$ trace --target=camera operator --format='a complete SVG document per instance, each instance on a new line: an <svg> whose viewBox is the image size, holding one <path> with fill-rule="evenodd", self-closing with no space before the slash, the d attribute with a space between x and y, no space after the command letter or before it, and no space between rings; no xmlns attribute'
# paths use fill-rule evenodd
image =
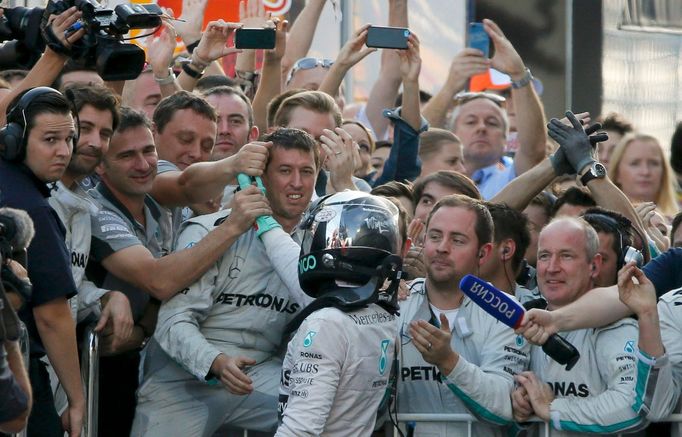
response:
<svg viewBox="0 0 682 437"><path fill-rule="evenodd" d="M15 311L2 283L0 281L0 432L17 433L23 430L26 426L31 404L31 388L23 361L17 336L19 324ZM22 279L26 279L26 271L15 261L10 261L8 265L12 272ZM0 258L0 264L4 261Z"/></svg>
<svg viewBox="0 0 682 437"><path fill-rule="evenodd" d="M23 92L11 102L6 117L9 122L0 132L0 145L2 149L0 164L0 187L13 187L2 191L0 206L8 206L27 211L34 222L35 236L27 251L27 272L33 286L32 298L19 313L29 332L31 354L29 365L29 375L34 392L36 405L29 419L28 436L63 436L63 428L73 436L80 436L85 405L76 345L76 333L68 301L76 292L70 268L70 258L64 241L65 233L64 228L56 213L47 202L50 191L47 185L60 179L71 157L75 132L70 104L58 91L44 86ZM60 419L55 409L49 378L44 364L40 360L46 353L67 396L69 406ZM61 23L69 23L61 18Z"/></svg>
<svg viewBox="0 0 682 437"><path fill-rule="evenodd" d="M11 92L0 100L0 123L5 123L4 116L9 105L16 97L26 90L34 87L50 85L58 77L69 58L68 52L72 44L82 37L86 31L82 28L72 33L67 33L68 29L81 18L82 13L73 7L60 14L50 16L47 21L48 27L58 41L47 46L42 56L26 76L17 86L13 87Z"/></svg>

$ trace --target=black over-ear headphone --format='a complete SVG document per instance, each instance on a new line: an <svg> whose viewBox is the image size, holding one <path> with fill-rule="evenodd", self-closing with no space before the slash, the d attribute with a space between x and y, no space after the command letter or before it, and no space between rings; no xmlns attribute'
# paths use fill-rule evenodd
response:
<svg viewBox="0 0 682 437"><path fill-rule="evenodd" d="M600 213L594 213L590 212L583 215L584 219L589 222L594 221L601 225L601 226L610 230L617 235L618 243L618 250L617 269L620 270L626 263L635 261L638 267L641 267L643 263L643 255L639 250L631 246L625 245L625 238L616 219L607 215Z"/></svg>
<svg viewBox="0 0 682 437"><path fill-rule="evenodd" d="M0 142L3 146L1 157L5 160L16 162L24 159L26 152L26 132L27 126L26 111L34 100L40 96L50 93L56 93L60 95L59 91L49 87L36 87L24 93L16 104L7 112L7 123L0 131Z"/></svg>

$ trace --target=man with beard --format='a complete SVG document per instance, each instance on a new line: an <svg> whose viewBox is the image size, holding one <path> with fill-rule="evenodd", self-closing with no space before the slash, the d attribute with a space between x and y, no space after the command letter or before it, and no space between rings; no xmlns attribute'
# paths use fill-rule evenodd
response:
<svg viewBox="0 0 682 437"><path fill-rule="evenodd" d="M107 353L110 346L115 348L118 342L124 341L130 333L132 322L128 300L122 292L101 289L85 278L85 270L90 252L91 232L91 213L96 213L97 207L90 197L79 184L84 178L92 175L108 149L111 137L118 124L118 100L109 89L98 85L83 85L77 84L69 87L67 92L73 97L72 103L78 112L77 121L78 140L70 161L61 179L56 182L52 195L48 201L58 214L66 229L66 244L71 256L71 271L78 290L78 295L71 299L72 313L77 320L83 320L91 311L100 312L99 304L102 305L101 318L95 330L100 331L107 327L100 340L101 353Z"/></svg>
<svg viewBox="0 0 682 437"><path fill-rule="evenodd" d="M471 413L481 420L473 424L473 436L503 436L502 426L512 423L512 412L509 396L514 384L513 375L527 368L529 347L527 343L465 296L457 285L465 274L479 274L479 270L492 254L493 222L489 211L482 202L463 195L456 194L444 197L434 206L427 220L423 254L426 266L426 277L415 280L411 288L412 293L400 308L400 331L402 346L400 354L399 413ZM418 423L414 435L458 435L466 432L467 423Z"/></svg>

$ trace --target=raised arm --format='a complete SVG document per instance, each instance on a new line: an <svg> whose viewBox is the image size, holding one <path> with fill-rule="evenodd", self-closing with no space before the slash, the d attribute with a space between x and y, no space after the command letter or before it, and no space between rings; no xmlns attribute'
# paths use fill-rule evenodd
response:
<svg viewBox="0 0 682 437"><path fill-rule="evenodd" d="M170 64L176 47L176 32L172 25L166 21L163 21L161 32L156 36L151 36L147 49L147 56L148 60L151 65L153 74L155 81L159 84L162 96L167 97L173 94L181 88L176 82L174 74L170 68Z"/></svg>
<svg viewBox="0 0 682 437"><path fill-rule="evenodd" d="M371 89L365 109L366 116L377 139L383 139L389 126L389 122L383 115L383 110L395 106L395 102L400 86L401 81L400 70L400 61L397 54L391 50L382 50L381 59L381 64L379 74ZM408 9L407 0L388 0L388 26L395 27L408 27Z"/></svg>
<svg viewBox="0 0 682 437"><path fill-rule="evenodd" d="M516 114L519 148L514 157L514 163L517 176L532 168L545 157L546 141L544 112L539 99L530 81L530 74L516 50L498 26L492 20L484 19L483 23L486 31L494 45L495 54L491 60L492 67L509 75L514 82L512 88L512 97Z"/></svg>
<svg viewBox="0 0 682 437"><path fill-rule="evenodd" d="M189 166L183 171L168 171L156 176L152 188L151 196L158 202L166 207L183 206L205 202L220 196L226 185L233 183L238 173L245 173L251 176L258 176L262 175L267 160L270 143L258 142L253 142L245 145L234 155L217 161L198 162Z"/></svg>
<svg viewBox="0 0 682 437"><path fill-rule="evenodd" d="M189 75L183 70L178 78L178 82L183 90L192 91L197 81L204 71L212 62L229 54L239 52L233 47L226 46L229 38L237 28L241 27L241 23L231 23L220 20L210 22L202 35L198 45L192 53L191 61L188 66L195 74Z"/></svg>
<svg viewBox="0 0 682 437"><path fill-rule="evenodd" d="M63 33L74 23L81 18L82 13L73 7L62 13L56 16L51 16L49 20L52 33L56 36L62 48L55 51L48 46L41 57L23 80L17 86L12 88L9 94L0 99L0 124L4 125L6 121L5 117L8 106L19 94L28 89L40 86L50 86L60 73L68 59L68 54L71 44L81 38L84 33L84 29L79 30L66 38Z"/></svg>
<svg viewBox="0 0 682 437"><path fill-rule="evenodd" d="M259 215L271 215L271 211L259 188L250 187L235 194L235 198L239 197L244 202L236 202L232 212L227 219L200 241L192 242L188 248L157 259L142 245L136 245L117 251L102 259L102 264L107 271L116 276L126 278L133 285L162 301L168 299L199 279L232 244L250 227ZM93 248L98 243L93 238Z"/></svg>
<svg viewBox="0 0 682 437"><path fill-rule="evenodd" d="M333 97L337 96L342 82L347 72L355 65L371 53L377 50L374 48L363 47L366 43L368 23L356 31L351 39L346 42L340 51L334 63L330 68L319 87L319 91L325 92Z"/></svg>
<svg viewBox="0 0 682 437"><path fill-rule="evenodd" d="M465 48L454 57L451 63L446 81L436 94L425 104L422 111L424 116L432 127L446 128L446 116L448 111L453 104L453 99L458 92L464 90L470 77L474 75L485 73L490 66L490 60L484 57L482 52L478 50L470 48Z"/></svg>
<svg viewBox="0 0 682 437"><path fill-rule="evenodd" d="M281 93L283 84L281 74L281 62L285 52L286 46L286 33L288 26L288 21L277 22L276 44L275 49L265 51L260 81L253 100L253 105L254 121L260 132L267 132L267 111L268 103L275 97Z"/></svg>
<svg viewBox="0 0 682 437"><path fill-rule="evenodd" d="M310 49L317 25L325 4L326 0L309 0L305 6L301 11L291 27L284 56L282 60L281 69L282 80L284 80L296 61L301 58L305 57Z"/></svg>

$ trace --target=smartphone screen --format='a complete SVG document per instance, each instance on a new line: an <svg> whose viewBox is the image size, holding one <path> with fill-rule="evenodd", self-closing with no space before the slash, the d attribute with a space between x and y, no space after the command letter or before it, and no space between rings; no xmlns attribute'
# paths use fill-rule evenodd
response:
<svg viewBox="0 0 682 437"><path fill-rule="evenodd" d="M485 31L482 23L476 22L469 24L469 35L468 33L469 42L468 47L473 48L479 50L483 53L486 58L490 58L490 40L488 35Z"/></svg>
<svg viewBox="0 0 682 437"><path fill-rule="evenodd" d="M275 47L276 31L274 28L240 28L235 31L235 48L240 49L272 49Z"/></svg>
<svg viewBox="0 0 682 437"><path fill-rule="evenodd" d="M367 47L401 49L408 49L407 41L410 34L410 30L406 28L392 27L370 26L368 29L366 45Z"/></svg>

